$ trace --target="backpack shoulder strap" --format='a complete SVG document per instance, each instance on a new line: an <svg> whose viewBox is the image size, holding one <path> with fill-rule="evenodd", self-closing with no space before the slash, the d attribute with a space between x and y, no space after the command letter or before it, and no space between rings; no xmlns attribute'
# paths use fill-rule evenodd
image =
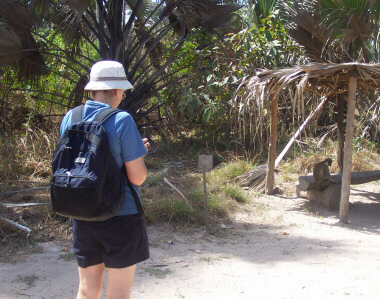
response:
<svg viewBox="0 0 380 299"><path fill-rule="evenodd" d="M101 124L105 122L108 118L114 114L115 114L121 111L121 110L114 108L111 107L109 108L104 109L97 114L93 120Z"/></svg>
<svg viewBox="0 0 380 299"><path fill-rule="evenodd" d="M124 173L126 177L126 181L130 190L131 190L132 196L133 198L138 211L139 216L142 218L144 218L145 215L144 210L142 206L141 202L137 193L135 189L132 184L128 178L126 173L124 171Z"/></svg>
<svg viewBox="0 0 380 299"><path fill-rule="evenodd" d="M70 125L66 128L64 132L60 138L60 140L58 144L58 148L59 147L63 144L69 140L69 139L66 135L65 137L65 132L67 131L69 126L81 121L83 117L83 104L72 109L71 121Z"/></svg>
<svg viewBox="0 0 380 299"><path fill-rule="evenodd" d="M127 184L130 190L136 206L140 217L144 219L144 211L138 195L135 189L132 184L129 180L125 171L124 165L123 167L123 175L125 176ZM121 111L121 110L114 108L110 107L102 110L95 116L94 121L95 121L101 124L105 122L109 117Z"/></svg>
<svg viewBox="0 0 380 299"><path fill-rule="evenodd" d="M82 105L75 107L72 111L71 124L73 124L77 122L80 122L83 118L83 111L84 105Z"/></svg>

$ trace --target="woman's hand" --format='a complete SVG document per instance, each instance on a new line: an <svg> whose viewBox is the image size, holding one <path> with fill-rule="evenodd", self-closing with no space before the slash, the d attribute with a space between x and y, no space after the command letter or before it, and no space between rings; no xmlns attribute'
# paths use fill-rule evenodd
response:
<svg viewBox="0 0 380 299"><path fill-rule="evenodd" d="M148 138L143 138L142 140L146 150L148 151L149 149L150 144L148 140Z"/></svg>

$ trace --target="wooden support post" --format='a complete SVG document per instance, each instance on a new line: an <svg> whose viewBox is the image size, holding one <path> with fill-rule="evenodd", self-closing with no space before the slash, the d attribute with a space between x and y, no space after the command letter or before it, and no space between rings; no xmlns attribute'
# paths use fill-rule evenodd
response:
<svg viewBox="0 0 380 299"><path fill-rule="evenodd" d="M276 154L277 132L277 126L278 104L278 95L276 95L273 100L271 104L271 111L270 134L269 151L268 156L268 171L266 181L266 192L269 196L273 193L274 183L274 176L275 166Z"/></svg>
<svg viewBox="0 0 380 299"><path fill-rule="evenodd" d="M339 172L341 173L343 172L344 146L344 98L344 94L338 94L337 97L337 108L338 112L337 121L338 144L337 157L339 169Z"/></svg>
<svg viewBox="0 0 380 299"><path fill-rule="evenodd" d="M342 187L341 192L340 207L339 218L341 222L347 222L348 220L349 200L351 179L352 165L353 139L354 121L356 100L357 82L357 77L350 77L349 81L348 90L348 106L347 113L345 141L344 152L344 161L342 179Z"/></svg>

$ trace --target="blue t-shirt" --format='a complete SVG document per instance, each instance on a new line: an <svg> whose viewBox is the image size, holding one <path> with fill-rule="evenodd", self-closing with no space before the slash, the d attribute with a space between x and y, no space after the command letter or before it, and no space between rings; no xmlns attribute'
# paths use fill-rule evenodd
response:
<svg viewBox="0 0 380 299"><path fill-rule="evenodd" d="M125 167L123 162L128 162L134 160L147 154L146 150L141 137L138 131L135 123L131 115L125 111L121 111L107 119L104 124L109 140L111 153L120 168ZM110 107L108 104L96 102L89 100L85 102L84 111L84 120L89 121L93 120L99 111ZM129 188L126 183L125 187L126 193L126 199L116 216L137 214L138 212L133 197ZM63 118L61 125L60 130L61 137L71 122L72 109ZM135 186L137 194L139 194L138 188Z"/></svg>

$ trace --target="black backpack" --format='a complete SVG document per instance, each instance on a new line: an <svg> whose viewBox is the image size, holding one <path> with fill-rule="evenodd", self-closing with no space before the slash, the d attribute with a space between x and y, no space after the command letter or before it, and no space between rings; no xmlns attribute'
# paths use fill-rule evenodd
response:
<svg viewBox="0 0 380 299"><path fill-rule="evenodd" d="M103 124L108 118L121 110L113 108L106 108L97 114L93 121L83 121L83 104L73 109L71 123L62 136L54 154L52 163L53 175L51 182L51 203L53 211L61 215L80 220L93 221L103 221L115 216L125 200L125 179L132 193L140 216L143 217L144 213L136 191L127 177L124 165L121 170L111 154L107 133Z"/></svg>

